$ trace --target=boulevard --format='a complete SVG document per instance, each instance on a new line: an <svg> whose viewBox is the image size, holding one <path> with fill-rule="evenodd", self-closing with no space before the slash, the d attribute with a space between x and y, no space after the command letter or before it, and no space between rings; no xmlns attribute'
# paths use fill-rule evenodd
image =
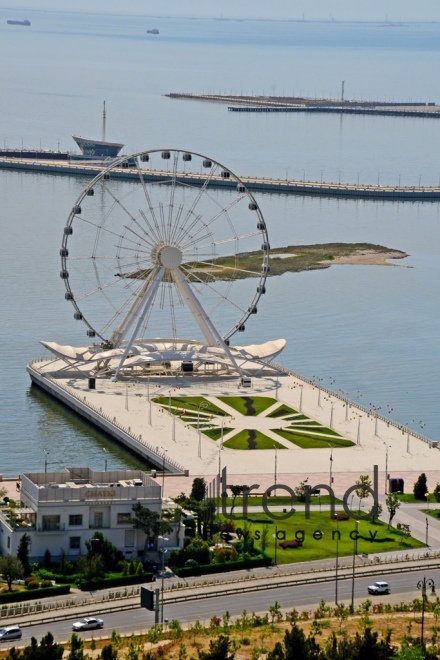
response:
<svg viewBox="0 0 440 660"><path fill-rule="evenodd" d="M335 589L335 581L325 583L313 584L297 587L281 587L274 589L248 593L244 590L240 595L221 595L209 597L201 596L199 600L170 604L166 602L176 595L169 592L165 594L164 618L169 621L176 619L185 627L198 620L207 626L212 616L222 617L227 610L233 618L241 615L244 610L250 613L262 614L267 613L269 607L278 601L284 613L294 608L301 612L305 610L314 611L322 598L328 605L334 605ZM20 646L28 645L32 636L39 639L49 631L53 634L55 640L60 642L68 640L72 632L72 623L86 615L97 615L104 619L104 628L99 631L91 631L80 634L85 639L109 638L113 629L123 635L145 633L154 623L154 613L141 608L136 603L132 608L106 613L104 608L89 607L75 608L75 614L65 613L65 618L61 621L51 621L47 614L42 616L44 622L30 625L17 619L7 621L7 626L16 623L22 627L23 635ZM379 565L376 577L356 577L355 582L355 605L369 599L373 602L391 603L408 602L421 596L416 587L418 581L427 576L440 584L439 572L428 567L409 573L397 574L382 572ZM368 585L377 580L384 580L390 584L391 594L386 596L372 597L367 594ZM350 604L352 583L351 578L338 580L339 602ZM3 646L14 646L12 642Z"/></svg>

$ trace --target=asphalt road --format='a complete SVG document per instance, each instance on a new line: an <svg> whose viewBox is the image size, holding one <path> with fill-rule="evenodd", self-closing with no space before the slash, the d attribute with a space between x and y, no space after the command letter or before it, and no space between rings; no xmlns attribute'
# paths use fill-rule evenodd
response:
<svg viewBox="0 0 440 660"><path fill-rule="evenodd" d="M248 593L244 590L240 594L222 596L172 604L167 605L165 596L164 618L170 621L177 618L183 626L198 619L203 623L208 623L212 616L222 616L228 610L233 617L239 615L245 610L249 613L265 614L269 607L278 601L282 609L314 610L322 598L331 606L335 598L335 581L296 587L285 587ZM399 602L403 600L409 601L416 597L421 597L421 592L417 590L417 582L425 576L434 580L440 588L440 575L436 572L428 569L409 573L397 574L378 573L375 578L356 577L355 586L355 599L362 601L370 597L373 602ZM102 630L79 633L84 639L110 636L113 628L122 634L129 634L133 632L145 632L154 622L154 613L135 606L132 610L126 610L115 613L93 614L104 619L104 626ZM23 636L21 642L9 642L2 644L2 648L27 645L33 636L39 639L49 631L54 635L55 640L62 641L68 640L72 632L72 624L78 617L74 619L66 616L65 620L43 625L39 624L23 627ZM391 588L391 595L375 597L367 595L367 587L377 579L387 581ZM352 579L345 579L338 582L339 602L351 603ZM3 625L9 625L20 621L9 620L3 621ZM176 592L169 595L173 597L177 596Z"/></svg>

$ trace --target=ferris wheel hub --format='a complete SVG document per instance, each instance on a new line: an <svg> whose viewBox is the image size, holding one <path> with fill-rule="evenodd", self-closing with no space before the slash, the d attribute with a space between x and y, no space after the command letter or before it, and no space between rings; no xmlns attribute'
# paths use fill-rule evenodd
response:
<svg viewBox="0 0 440 660"><path fill-rule="evenodd" d="M182 261L182 253L180 249L176 247L170 246L165 246L160 252L159 258L161 265L165 268L169 270L175 270L181 265Z"/></svg>

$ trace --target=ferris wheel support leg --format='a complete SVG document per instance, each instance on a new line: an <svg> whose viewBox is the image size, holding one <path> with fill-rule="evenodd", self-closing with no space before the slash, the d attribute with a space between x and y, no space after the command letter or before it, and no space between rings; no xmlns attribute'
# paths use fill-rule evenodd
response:
<svg viewBox="0 0 440 660"><path fill-rule="evenodd" d="M138 317L139 311L145 303L144 298L145 295L154 282L160 269L159 267L155 267L145 282L135 299L131 307L125 316L120 326L113 333L110 339L110 344L115 347L118 347L124 339L134 322Z"/></svg>
<svg viewBox="0 0 440 660"><path fill-rule="evenodd" d="M218 332L200 303L194 294L187 281L179 270L175 268L172 272L175 283L183 298L186 302L190 311L198 325L208 344L212 346L216 346L222 349L238 373L242 376L242 370L238 365L231 353L224 340Z"/></svg>
<svg viewBox="0 0 440 660"><path fill-rule="evenodd" d="M130 350L149 309L154 302L156 295L164 273L164 267L158 268L158 270L150 284L149 288L147 290L147 296L143 301L143 308L141 313L138 318L135 328L127 344L118 366L115 372L115 374L112 380L116 381L119 375L120 369L121 369Z"/></svg>

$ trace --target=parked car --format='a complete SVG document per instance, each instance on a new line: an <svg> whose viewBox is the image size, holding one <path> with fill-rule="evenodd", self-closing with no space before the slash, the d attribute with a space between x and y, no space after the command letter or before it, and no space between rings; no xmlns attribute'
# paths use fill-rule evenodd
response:
<svg viewBox="0 0 440 660"><path fill-rule="evenodd" d="M378 581L368 587L368 593L373 595L388 594L390 593L390 589L388 583L382 581Z"/></svg>
<svg viewBox="0 0 440 660"><path fill-rule="evenodd" d="M22 635L22 632L18 625L14 625L12 626L8 626L0 629L0 642L12 640L21 639Z"/></svg>
<svg viewBox="0 0 440 660"><path fill-rule="evenodd" d="M97 629L103 628L104 624L103 619L88 617L86 617L81 620L73 623L72 628L75 631L81 631Z"/></svg>

